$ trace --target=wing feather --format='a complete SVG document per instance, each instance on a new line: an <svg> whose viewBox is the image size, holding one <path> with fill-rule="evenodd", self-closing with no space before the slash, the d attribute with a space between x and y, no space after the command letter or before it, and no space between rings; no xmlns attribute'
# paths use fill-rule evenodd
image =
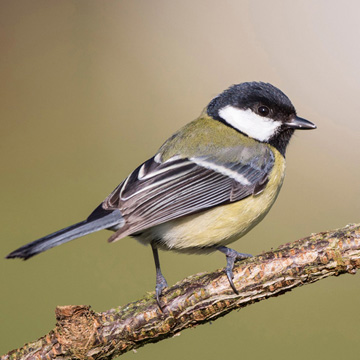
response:
<svg viewBox="0 0 360 360"><path fill-rule="evenodd" d="M164 162L158 162L159 156L151 158L140 166L106 198L102 205L105 210L120 209L121 213L125 220L125 225L111 239L116 239L177 218L191 214L223 204L238 201L257 192L261 186L266 185L266 180L273 166L274 160L273 152L269 151L265 157L263 153L261 159L256 157L247 163L237 163L233 162L218 164L215 159L202 157L182 159L175 157Z"/></svg>

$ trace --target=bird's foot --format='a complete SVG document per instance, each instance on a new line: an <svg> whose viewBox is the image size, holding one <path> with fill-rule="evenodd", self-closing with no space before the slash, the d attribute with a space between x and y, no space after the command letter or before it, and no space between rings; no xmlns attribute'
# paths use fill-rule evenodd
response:
<svg viewBox="0 0 360 360"><path fill-rule="evenodd" d="M168 285L166 280L162 274L161 273L157 273L156 278L156 283L155 292L157 304L161 311L163 311L162 307L160 303L160 297L162 293L162 292Z"/></svg>
<svg viewBox="0 0 360 360"><path fill-rule="evenodd" d="M227 262L226 271L227 276L231 287L236 294L238 294L238 292L233 282L234 275L233 274L233 270L234 264L236 261L240 261L244 259L252 257L252 255L250 254L240 253L235 250L228 248L224 246L221 246L217 248L217 249L226 255Z"/></svg>

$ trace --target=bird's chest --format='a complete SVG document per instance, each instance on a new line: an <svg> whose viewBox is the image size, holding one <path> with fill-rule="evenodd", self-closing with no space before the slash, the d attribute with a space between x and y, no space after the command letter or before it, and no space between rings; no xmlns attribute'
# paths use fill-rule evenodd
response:
<svg viewBox="0 0 360 360"><path fill-rule="evenodd" d="M226 245L238 239L244 235L262 220L268 212L276 199L283 182L285 166L285 160L276 150L275 155L275 164L271 172L268 183L263 192L257 195L252 195L242 200L225 205L219 206L196 214L190 215L161 224L146 230L136 239L143 243L148 243L153 240L157 240L160 248L185 252L195 252L213 248L218 245Z"/></svg>

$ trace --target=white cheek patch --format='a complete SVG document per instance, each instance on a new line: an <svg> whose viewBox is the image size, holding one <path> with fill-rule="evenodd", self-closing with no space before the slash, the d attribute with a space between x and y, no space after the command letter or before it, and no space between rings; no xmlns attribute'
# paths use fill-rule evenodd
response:
<svg viewBox="0 0 360 360"><path fill-rule="evenodd" d="M232 126L250 137L254 138L260 141L266 141L270 139L277 131L281 125L281 121L275 121L271 119L266 117L262 117L249 109L246 110L240 109L229 105L219 110L219 116Z"/></svg>

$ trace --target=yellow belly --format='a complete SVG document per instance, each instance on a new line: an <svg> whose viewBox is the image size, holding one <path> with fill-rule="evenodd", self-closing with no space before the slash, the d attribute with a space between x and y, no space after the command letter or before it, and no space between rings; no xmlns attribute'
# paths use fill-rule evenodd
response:
<svg viewBox="0 0 360 360"><path fill-rule="evenodd" d="M244 235L262 220L268 212L276 199L282 185L283 181L285 166L285 160L279 152L274 149L275 163L274 167L270 176L270 180L263 192L257 195L248 197L238 202L216 207L194 215L187 216L158 225L143 232L141 236L136 238L141 242L146 243L153 239L161 239L159 243L160 248L185 252L193 252L200 248L212 247L218 245L226 245L238 239Z"/></svg>

